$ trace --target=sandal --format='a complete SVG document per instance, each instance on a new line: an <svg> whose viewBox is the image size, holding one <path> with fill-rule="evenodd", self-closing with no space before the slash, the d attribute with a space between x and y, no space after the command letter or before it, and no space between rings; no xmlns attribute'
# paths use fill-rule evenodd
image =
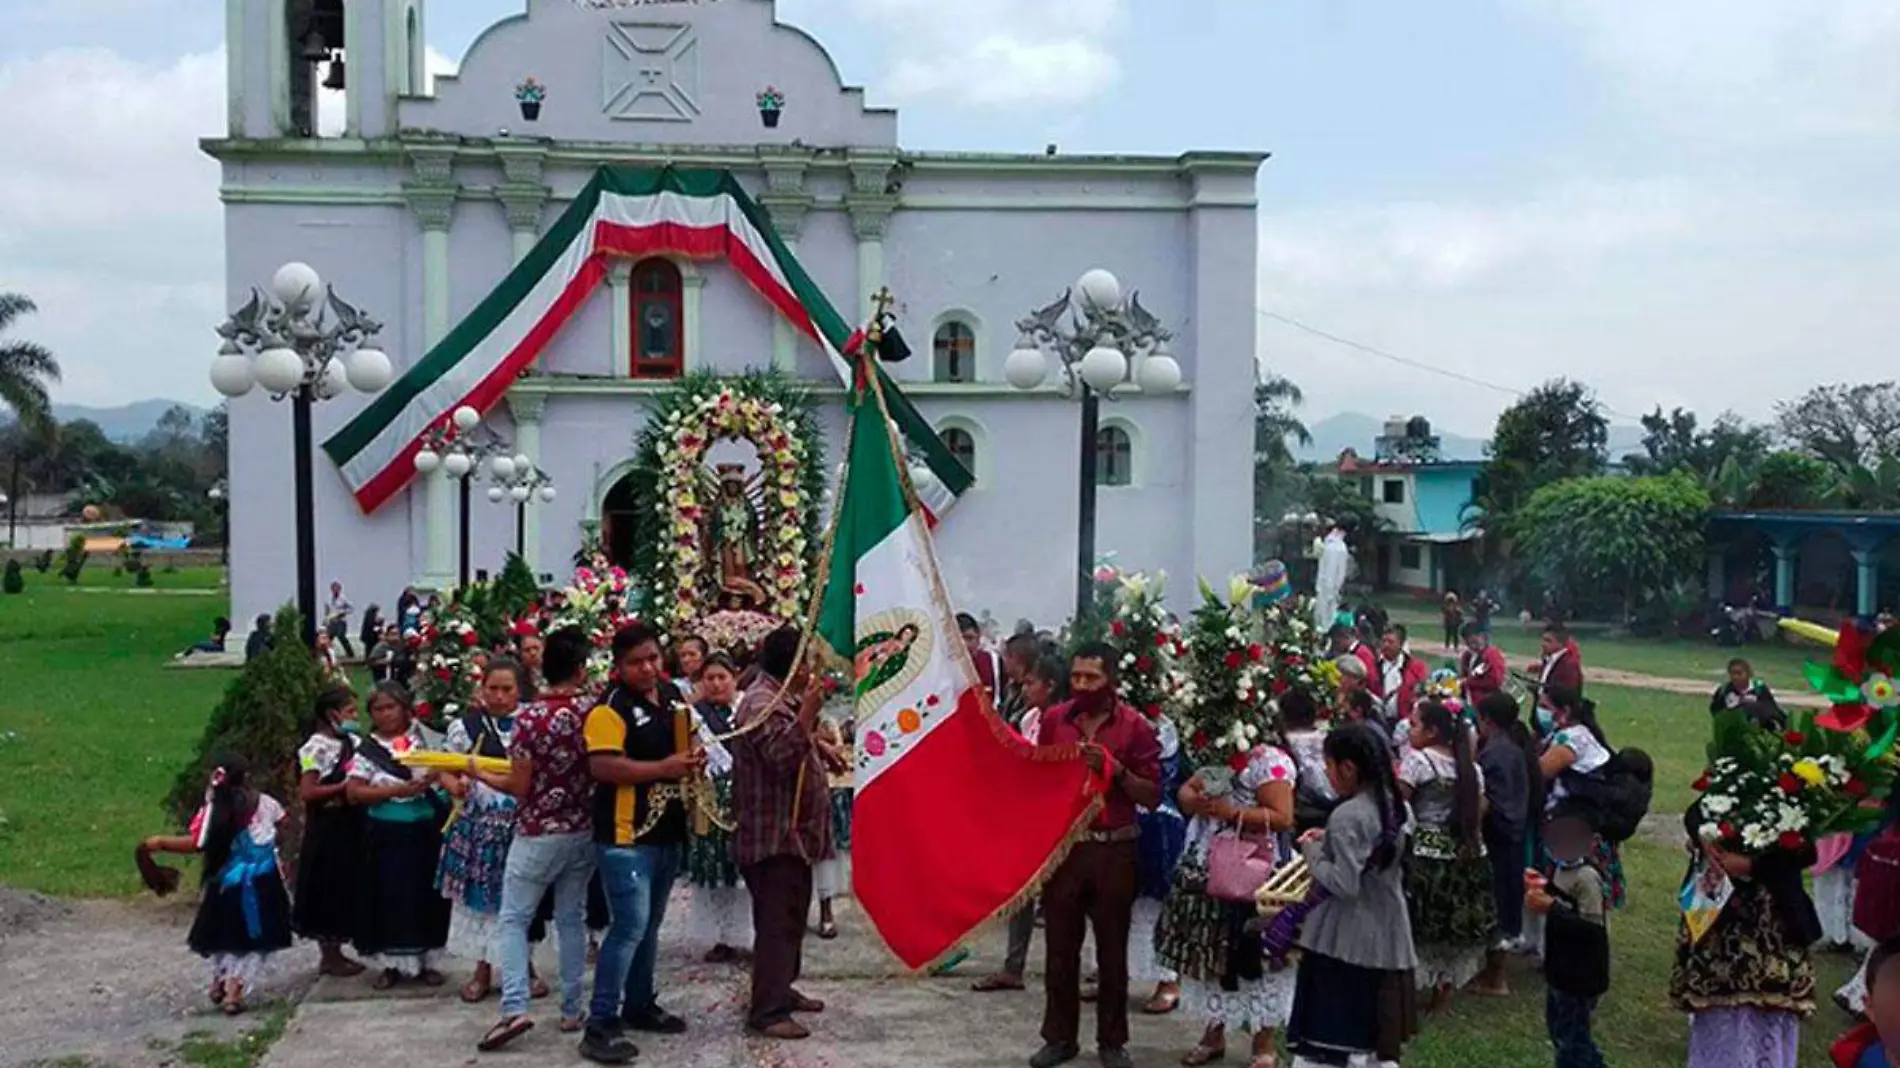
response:
<svg viewBox="0 0 1900 1068"><path fill-rule="evenodd" d="M434 969L425 968L419 973L418 978L423 984L432 987L440 987L446 982L446 978L441 972Z"/></svg>
<svg viewBox="0 0 1900 1068"><path fill-rule="evenodd" d="M361 974L366 970L366 966L361 962L347 958L343 958L336 961L320 965L319 974L326 976L342 978L350 978Z"/></svg>
<svg viewBox="0 0 1900 1068"><path fill-rule="evenodd" d="M543 999L551 995L551 989L545 980L538 976L531 975L530 988L531 999Z"/></svg>
<svg viewBox="0 0 1900 1068"><path fill-rule="evenodd" d="M1249 1068L1277 1068L1277 1054L1273 1053L1267 1053L1256 1056L1251 1063Z"/></svg>
<svg viewBox="0 0 1900 1068"><path fill-rule="evenodd" d="M819 924L814 932L819 939L828 941L836 939L839 935L839 930L835 922L827 921Z"/></svg>
<svg viewBox="0 0 1900 1068"><path fill-rule="evenodd" d="M1188 1053L1182 1056L1179 1063L1187 1068L1198 1068L1224 1060L1226 1055L1225 1046L1215 1047L1198 1042Z"/></svg>
<svg viewBox="0 0 1900 1068"><path fill-rule="evenodd" d="M501 1049L533 1028L536 1024L525 1015L499 1021L487 1031L477 1045L478 1052L491 1052Z"/></svg>
<svg viewBox="0 0 1900 1068"><path fill-rule="evenodd" d="M558 1024L559 1031L566 1033L576 1033L583 1029L585 1022L585 1018L581 1016L575 1017L563 1017Z"/></svg>
<svg viewBox="0 0 1900 1068"><path fill-rule="evenodd" d="M371 985L373 989L380 991L386 991L391 989L401 981L401 975L396 969L386 968L372 981Z"/></svg>
<svg viewBox="0 0 1900 1068"><path fill-rule="evenodd" d="M245 1007L241 998L233 997L227 997L220 1004L220 1009L224 1015L234 1017L240 1015L245 1012Z"/></svg>
<svg viewBox="0 0 1900 1068"><path fill-rule="evenodd" d="M995 974L980 979L972 984L972 990L980 993L1010 991L1025 991L1025 984L1023 980L1017 977L1000 974Z"/></svg>
<svg viewBox="0 0 1900 1068"><path fill-rule="evenodd" d="M1176 992L1156 992L1142 1007L1142 1012L1147 1015L1167 1015L1173 1013L1180 1003L1180 994Z"/></svg>
<svg viewBox="0 0 1900 1068"><path fill-rule="evenodd" d="M476 979L472 979L460 989L460 997L463 1002L469 1004L478 1003L486 998L491 991L489 983Z"/></svg>

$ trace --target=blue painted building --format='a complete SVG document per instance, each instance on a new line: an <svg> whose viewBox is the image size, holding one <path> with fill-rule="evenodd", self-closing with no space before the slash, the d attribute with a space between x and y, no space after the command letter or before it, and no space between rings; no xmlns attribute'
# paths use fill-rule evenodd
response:
<svg viewBox="0 0 1900 1068"><path fill-rule="evenodd" d="M1900 513L1828 511L1757 510L1712 512L1707 533L1709 597L1720 602L1744 603L1761 596L1777 607L1812 614L1872 616L1900 601Z"/></svg>
<svg viewBox="0 0 1900 1068"><path fill-rule="evenodd" d="M1479 579L1481 528L1465 524L1474 499L1475 483L1484 465L1476 461L1417 462L1387 458L1364 460L1352 449L1343 451L1337 463L1320 470L1355 486L1389 527L1368 538L1359 555L1362 577L1379 589L1422 594L1454 589L1467 597Z"/></svg>

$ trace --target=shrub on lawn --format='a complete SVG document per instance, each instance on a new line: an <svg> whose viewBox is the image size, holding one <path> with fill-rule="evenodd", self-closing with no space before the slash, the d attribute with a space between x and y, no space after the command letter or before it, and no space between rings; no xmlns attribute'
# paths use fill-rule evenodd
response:
<svg viewBox="0 0 1900 1068"><path fill-rule="evenodd" d="M45 574L51 569L55 555L52 549L44 549L35 560L34 567L38 573Z"/></svg>
<svg viewBox="0 0 1900 1068"><path fill-rule="evenodd" d="M76 585L87 561L89 555L85 547L85 536L75 533L69 539L63 554L60 574L69 584Z"/></svg>
<svg viewBox="0 0 1900 1068"><path fill-rule="evenodd" d="M149 565L140 564L135 574L135 586L141 588L150 588L155 585Z"/></svg>
<svg viewBox="0 0 1900 1068"><path fill-rule="evenodd" d="M305 722L326 682L315 656L294 636L302 633L302 620L294 606L286 606L277 613L272 633L286 636L247 663L209 719L192 760L182 769L164 807L182 827L200 807L211 763L224 754L234 755L247 762L254 786L284 802L292 815L281 850L285 857L296 857L301 830L301 806L290 803L296 796L298 773L296 753L305 735Z"/></svg>
<svg viewBox="0 0 1900 1068"><path fill-rule="evenodd" d="M21 567L17 559L9 559L6 565L3 578L0 578L0 590L7 594L19 594L24 592L25 585Z"/></svg>

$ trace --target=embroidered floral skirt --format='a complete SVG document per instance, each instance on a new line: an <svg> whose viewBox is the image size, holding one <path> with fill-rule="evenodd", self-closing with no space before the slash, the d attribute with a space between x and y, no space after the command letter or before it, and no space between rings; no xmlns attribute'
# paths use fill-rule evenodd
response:
<svg viewBox="0 0 1900 1068"><path fill-rule="evenodd" d="M469 803L445 831L435 884L445 898L481 915L494 916L499 914L507 854L514 835L514 810L512 804L481 804Z"/></svg>
<svg viewBox="0 0 1900 1068"><path fill-rule="evenodd" d="M830 791L830 802L835 850L839 853L845 853L851 849L852 830L852 814L854 802L854 789L850 787L833 787Z"/></svg>
<svg viewBox="0 0 1900 1068"><path fill-rule="evenodd" d="M1441 829L1423 828L1405 862L1405 889L1415 943L1423 953L1428 947L1450 953L1469 949L1488 950L1496 940L1496 905L1491 882L1491 869L1482 857L1457 860L1453 841Z"/></svg>
<svg viewBox="0 0 1900 1068"><path fill-rule="evenodd" d="M686 875L693 886L708 889L729 889L741 885L740 874L733 856L731 833L713 824L704 835L696 834L689 837L686 855ZM730 820L732 788L729 776L713 780L716 802L721 819Z"/></svg>
<svg viewBox="0 0 1900 1068"><path fill-rule="evenodd" d="M1806 1017L1815 1011L1816 974L1809 947L1791 942L1768 890L1757 883L1737 881L1732 895L1712 927L1698 942L1690 940L1686 925L1679 925L1677 952L1669 989L1670 1001L1683 1012L1697 1013L1713 1009L1752 1008Z"/></svg>

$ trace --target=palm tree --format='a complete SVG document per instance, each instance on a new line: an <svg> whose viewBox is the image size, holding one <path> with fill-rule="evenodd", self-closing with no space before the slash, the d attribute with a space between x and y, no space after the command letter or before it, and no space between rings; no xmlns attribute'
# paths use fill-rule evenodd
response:
<svg viewBox="0 0 1900 1068"><path fill-rule="evenodd" d="M1313 442L1309 430L1293 412L1303 403L1303 392L1297 384L1278 374L1262 372L1254 391L1255 415L1255 462L1280 467L1290 467L1294 461L1287 442L1291 439L1303 447Z"/></svg>
<svg viewBox="0 0 1900 1068"><path fill-rule="evenodd" d="M0 403L10 408L23 423L38 424L50 417L49 385L60 381L60 368L51 351L38 343L22 340L0 340ZM0 293L0 334L4 334L17 318L36 311L34 303L22 294Z"/></svg>

